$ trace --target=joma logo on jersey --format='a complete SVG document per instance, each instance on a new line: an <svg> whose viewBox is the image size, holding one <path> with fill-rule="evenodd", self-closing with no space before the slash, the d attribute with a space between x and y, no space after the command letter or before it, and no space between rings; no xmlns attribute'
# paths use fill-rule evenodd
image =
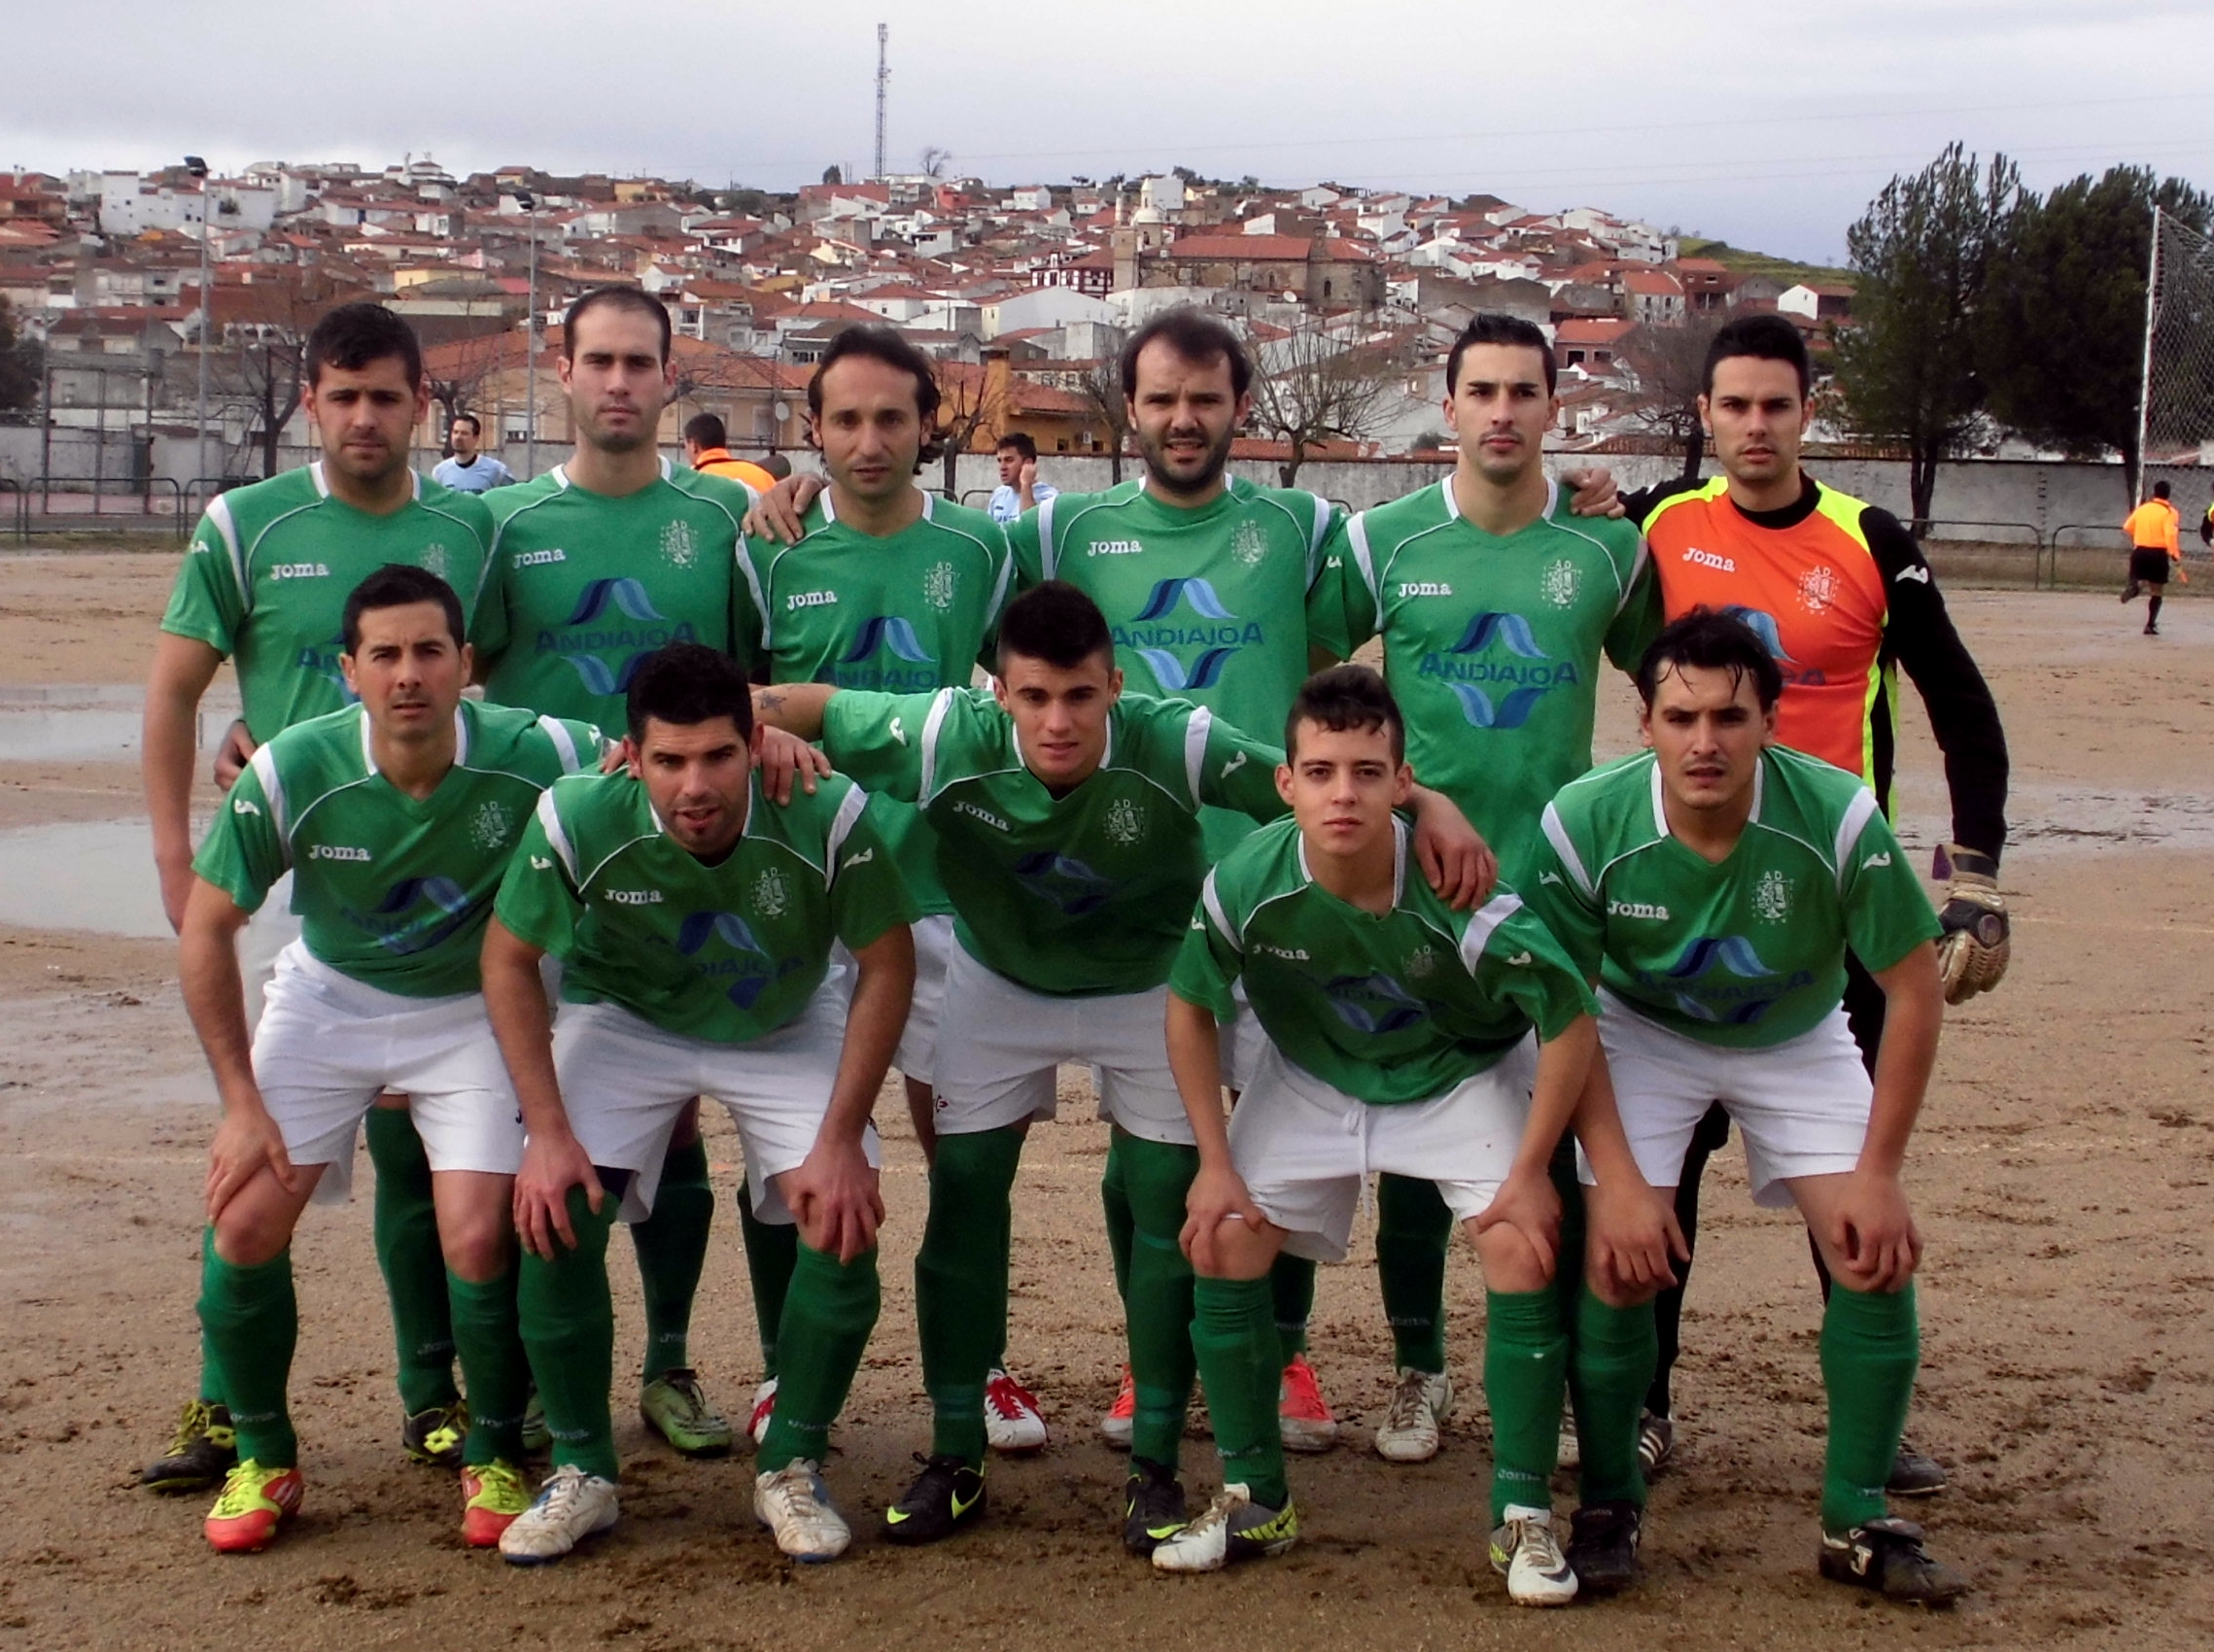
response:
<svg viewBox="0 0 2214 1652"><path fill-rule="evenodd" d="M1681 560L1685 563L1724 572L1733 573L1737 571L1734 559L1695 547L1688 547L1681 553Z"/></svg>
<svg viewBox="0 0 2214 1652"><path fill-rule="evenodd" d="M1657 921L1668 921L1672 915L1665 906L1640 902L1610 901L1607 904L1609 915L1629 918Z"/></svg>
<svg viewBox="0 0 2214 1652"><path fill-rule="evenodd" d="M1144 548L1141 541L1134 539L1096 540L1088 545L1086 554L1093 556L1136 555L1143 553Z"/></svg>
<svg viewBox="0 0 2214 1652"><path fill-rule="evenodd" d="M1003 833L1011 832L1011 827L1006 820L980 807L964 801L955 801L951 806L952 811L972 816Z"/></svg>
<svg viewBox="0 0 2214 1652"><path fill-rule="evenodd" d="M656 889L634 890L609 888L605 892L607 899L616 905L636 907L663 903L664 894Z"/></svg>
<svg viewBox="0 0 2214 1652"><path fill-rule="evenodd" d="M1401 582L1396 589L1396 594L1401 600L1424 598L1451 598L1454 594L1453 588L1449 582Z"/></svg>
<svg viewBox="0 0 2214 1652"><path fill-rule="evenodd" d="M566 562L566 551L560 548L550 548L518 554L514 559L514 566L521 568L554 565Z"/></svg>
<svg viewBox="0 0 2214 1652"><path fill-rule="evenodd" d="M271 565L268 575L275 580L327 577L330 572L327 564L302 562Z"/></svg>
<svg viewBox="0 0 2214 1652"><path fill-rule="evenodd" d="M837 605L839 599L835 591L824 590L790 593L786 599L786 611L791 612L812 607Z"/></svg>
<svg viewBox="0 0 2214 1652"><path fill-rule="evenodd" d="M310 860L367 863L373 858L368 849L362 846L323 844L310 845L309 856Z"/></svg>
<svg viewBox="0 0 2214 1652"><path fill-rule="evenodd" d="M1263 943L1257 943L1252 949L1259 954L1294 961L1303 962L1311 961L1309 952L1302 948L1288 948Z"/></svg>

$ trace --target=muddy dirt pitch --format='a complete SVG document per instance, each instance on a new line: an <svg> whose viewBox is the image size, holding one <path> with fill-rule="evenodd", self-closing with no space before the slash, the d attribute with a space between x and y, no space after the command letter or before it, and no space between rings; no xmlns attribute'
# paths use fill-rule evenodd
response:
<svg viewBox="0 0 2214 1652"><path fill-rule="evenodd" d="M991 1518L943 1548L906 1553L876 1541L869 1515L903 1484L925 1438L910 1280L925 1187L901 1106L887 1105L885 1307L828 1473L862 1535L845 1562L813 1570L785 1566L753 1524L744 1465L679 1462L619 1406L627 1502L618 1532L556 1569L523 1573L461 1547L453 1480L404 1463L366 1201L311 1213L295 1249L304 1324L293 1387L310 1490L297 1527L263 1557L214 1559L197 1534L203 1498L158 1499L132 1487L192 1382L198 1202L213 1096L157 940L0 926L0 1223L6 1347L0 1354L0 1646L616 1646L633 1648L1478 1646L1806 1648L2214 1645L2206 1512L2214 1501L2213 1112L2207 1035L2214 936L2214 603L2171 602L2158 641L2109 596L1955 593L1960 625L1994 681L2015 752L2017 843L2005 865L2020 939L2011 980L1952 1018L1910 1175L1926 1239L1924 1367L1911 1437L1952 1465L1953 1489L1912 1512L1979 1593L1943 1616L1897 1609L1817 1581L1812 1568L1821 1437L1816 1295L1802 1241L1787 1220L1750 1208L1734 1147L1712 1186L1678 1382L1680 1453L1653 1493L1644 1587L1623 1601L1545 1615L1513 1610L1482 1557L1487 1438L1479 1401L1465 1399L1436 1463L1395 1469L1367 1450L1390 1372L1368 1254L1323 1272L1312 1342L1349 1440L1332 1456L1293 1463L1307 1536L1289 1557L1208 1579L1159 1578L1114 1542L1122 1462L1093 1433L1118 1374L1117 1318L1097 1212L1101 1127L1065 1121L1035 1132L1018 1191L1012 1361L1042 1394L1055 1434L1042 1457L993 1466ZM174 562L170 554L0 557L0 745L14 690L137 682ZM96 752L0 761L0 895L42 875L19 833L44 822L127 821L140 812L129 758ZM758 1363L734 1216L724 1199L699 1308L694 1353L716 1398L742 1416ZM1910 695L1901 817L1921 859L1943 831L1940 763ZM1477 1390L1481 1290L1465 1253L1449 1277L1456 1380ZM622 1359L639 1349L636 1276L616 1244ZM1629 745L1628 695L1610 688L1603 749ZM735 1184L728 1122L709 1122L718 1189ZM1194 1434L1185 1467L1195 1488L1214 1484L1210 1447Z"/></svg>

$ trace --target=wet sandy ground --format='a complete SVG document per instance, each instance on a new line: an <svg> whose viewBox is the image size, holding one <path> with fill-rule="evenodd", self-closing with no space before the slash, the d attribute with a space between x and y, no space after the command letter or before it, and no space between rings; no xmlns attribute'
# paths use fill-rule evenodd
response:
<svg viewBox="0 0 2214 1652"><path fill-rule="evenodd" d="M201 1499L159 1500L131 1489L138 1463L160 1447L193 1369L192 1292L210 1087L176 998L164 943L0 923L0 995L12 1034L0 1058L1 1442L14 1493L0 1518L0 1645L483 1644L487 1639L646 1649L906 1645L921 1635L981 1646L1301 1644L1615 1646L2206 1646L2214 1636L2204 1515L2214 1485L2214 1336L2207 1314L2214 1146L2206 981L2214 953L2214 604L2170 602L2157 642L2107 596L1955 593L1953 605L1998 693L2016 753L2018 845L2005 864L2020 950L2001 992L1953 1015L1910 1180L1929 1246L1917 1440L1953 1465L1954 1490L1912 1512L1981 1591L1950 1615L1904 1612L1816 1581L1811 1568L1821 1428L1814 1282L1789 1222L1749 1208L1734 1149L1712 1184L1678 1381L1679 1465L1654 1488L1644 1589L1620 1602L1548 1615L1513 1611L1481 1558L1486 1442L1480 1402L1466 1397L1437 1462L1395 1469L1366 1452L1390 1359L1366 1250L1321 1277L1314 1356L1350 1436L1334 1455L1293 1463L1308 1536L1290 1557L1211 1579L1159 1579L1113 1545L1121 1463L1090 1432L1118 1370L1117 1315L1095 1211L1103 1137L1076 1106L1032 1137L1018 1196L1013 1359L1043 1394L1056 1435L1042 1458L994 1467L990 1520L941 1549L905 1553L864 1535L837 1566L792 1569L752 1526L743 1463L684 1464L624 1418L625 1522L605 1542L547 1573L521 1573L460 1547L451 1480L402 1463L366 1202L311 1215L296 1248L304 1328L294 1387L310 1482L304 1517L268 1555L219 1562L198 1541ZM135 681L173 565L168 555L0 558L0 690ZM885 1308L829 1472L852 1515L897 1493L927 1434L914 1348L911 1266L924 1188L901 1106L887 1104ZM133 764L93 752L8 756L13 701L0 691L0 830L140 817ZM693 1350L725 1408L742 1409L757 1366L735 1221L722 1207ZM1901 824L1922 855L1944 831L1939 763L1910 698ZM1480 1347L1480 1283L1464 1255L1448 1280L1456 1380L1473 1394ZM42 878L17 838L0 838L0 890ZM616 1245L622 1347L638 1347L637 1286ZM718 1188L736 1182L728 1124L709 1119ZM1602 747L1628 745L1627 693L1610 696ZM1207 1442L1188 1442L1187 1479L1213 1484Z"/></svg>

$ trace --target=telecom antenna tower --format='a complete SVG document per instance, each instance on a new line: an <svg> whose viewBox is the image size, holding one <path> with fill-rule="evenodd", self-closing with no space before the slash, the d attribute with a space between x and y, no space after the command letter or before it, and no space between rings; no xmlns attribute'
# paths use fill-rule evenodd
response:
<svg viewBox="0 0 2214 1652"><path fill-rule="evenodd" d="M875 167L872 177L880 181L885 176L886 160L886 102L889 74L887 55L888 25L880 21L877 30L879 49L879 65L876 78Z"/></svg>

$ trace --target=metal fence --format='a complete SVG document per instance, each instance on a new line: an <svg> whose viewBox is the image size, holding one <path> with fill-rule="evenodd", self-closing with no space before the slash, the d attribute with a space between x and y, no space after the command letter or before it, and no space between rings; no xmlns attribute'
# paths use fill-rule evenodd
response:
<svg viewBox="0 0 2214 1652"><path fill-rule="evenodd" d="M183 541L194 518L186 509L184 491L175 479L165 476L92 478L43 475L21 480L0 477L0 493L12 494L12 529L18 543L26 543L33 534L109 530L125 532L167 531L173 539ZM136 507L117 509L107 506L111 496Z"/></svg>

